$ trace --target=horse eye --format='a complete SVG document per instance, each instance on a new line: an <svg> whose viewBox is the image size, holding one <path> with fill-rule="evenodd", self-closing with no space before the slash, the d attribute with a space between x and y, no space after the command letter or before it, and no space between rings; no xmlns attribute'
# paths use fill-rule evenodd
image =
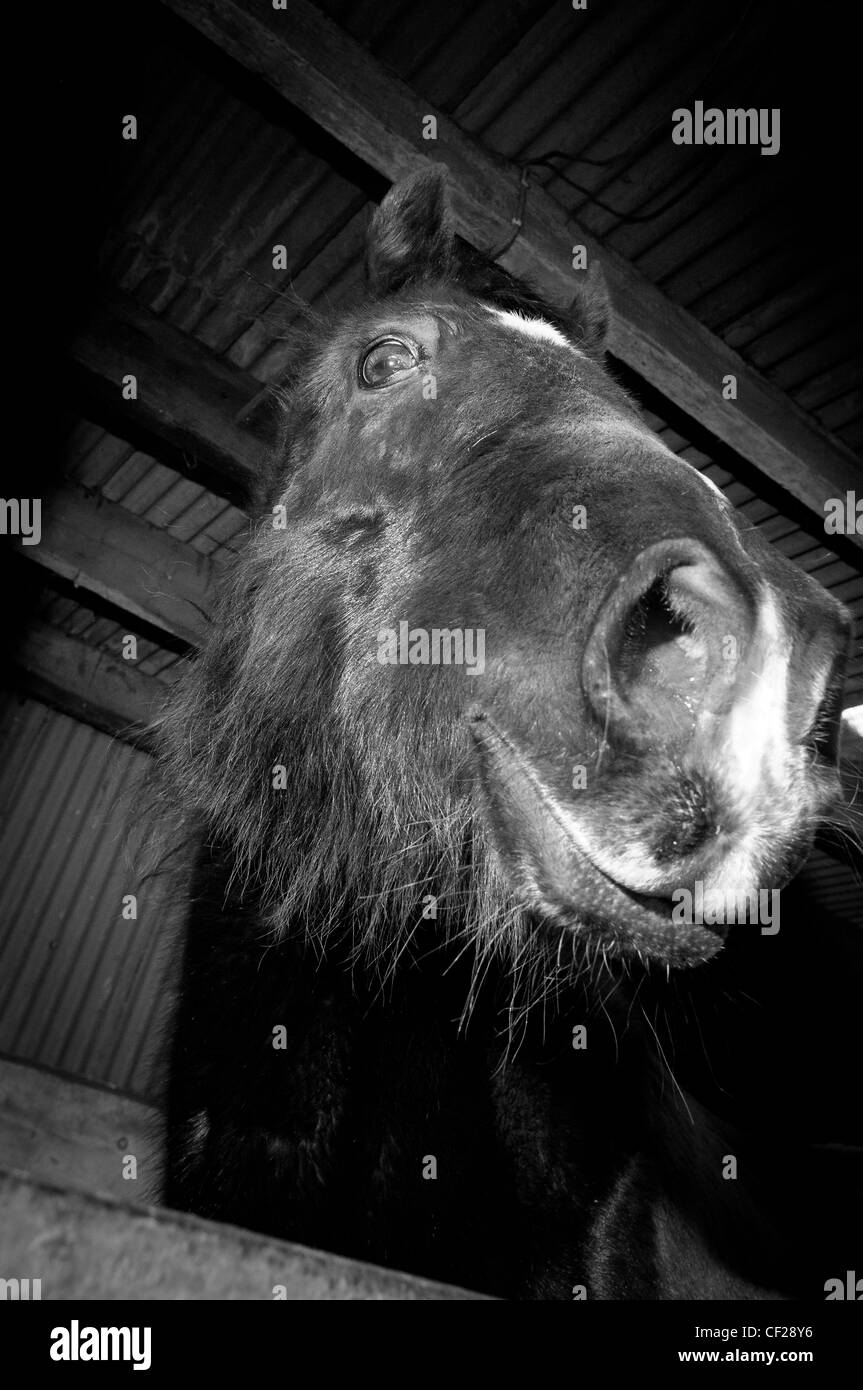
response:
<svg viewBox="0 0 863 1390"><path fill-rule="evenodd" d="M391 382L402 377L418 365L418 359L413 349L400 340L389 338L372 345L363 355L359 364L359 378L362 385L373 388L387 385Z"/></svg>

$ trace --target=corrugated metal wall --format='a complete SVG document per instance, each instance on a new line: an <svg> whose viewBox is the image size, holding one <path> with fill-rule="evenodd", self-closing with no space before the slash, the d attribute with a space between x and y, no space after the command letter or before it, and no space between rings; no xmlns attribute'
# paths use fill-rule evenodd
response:
<svg viewBox="0 0 863 1390"><path fill-rule="evenodd" d="M163 1041L174 952L181 915L167 874L146 874L143 844L148 827L140 821L140 786L149 761L147 755L28 698L0 695L0 1052L120 1087L125 1092L147 1098L155 1097L157 1052ZM137 896L137 920L124 920L122 899L130 893Z"/></svg>
<svg viewBox="0 0 863 1390"><path fill-rule="evenodd" d="M149 761L146 754L32 700L0 694L0 1052L115 1086L142 1099L159 1100L159 1050L165 1038L181 912L168 875L143 872L154 857L140 848L149 828L141 818L139 789ZM863 919L863 894L852 872L815 853L806 868L822 906L853 922ZM134 893L139 901L137 921L122 917L122 897Z"/></svg>

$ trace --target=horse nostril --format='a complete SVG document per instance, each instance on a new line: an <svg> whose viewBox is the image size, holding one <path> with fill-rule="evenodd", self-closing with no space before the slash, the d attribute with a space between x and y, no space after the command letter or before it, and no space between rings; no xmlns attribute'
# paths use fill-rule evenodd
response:
<svg viewBox="0 0 863 1390"><path fill-rule="evenodd" d="M703 646L694 638L693 623L673 604L667 576L657 580L638 598L625 621L622 643L618 652L617 668L620 678L630 686L646 674L659 674L660 669L677 666L682 681L686 681L686 668L690 662L700 663L704 655Z"/></svg>
<svg viewBox="0 0 863 1390"><path fill-rule="evenodd" d="M678 745L688 741L705 711L716 713L728 697L740 659L748 643L752 627L751 604L739 585L700 542L683 539L656 543L640 553L601 610L587 645L581 673L585 692L608 735L636 745Z"/></svg>

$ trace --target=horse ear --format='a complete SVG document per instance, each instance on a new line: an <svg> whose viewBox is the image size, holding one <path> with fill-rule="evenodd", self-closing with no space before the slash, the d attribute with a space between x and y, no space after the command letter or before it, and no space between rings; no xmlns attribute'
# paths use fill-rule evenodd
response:
<svg viewBox="0 0 863 1390"><path fill-rule="evenodd" d="M366 271L368 286L372 293L379 296L395 292L410 280L446 276L452 270L455 250L455 234L451 224L445 187L446 169L444 165L431 165L393 185L373 217L367 238Z"/></svg>
<svg viewBox="0 0 863 1390"><path fill-rule="evenodd" d="M605 348L611 316L611 304L604 276L600 266L592 262L569 311L576 335L586 351L601 355Z"/></svg>

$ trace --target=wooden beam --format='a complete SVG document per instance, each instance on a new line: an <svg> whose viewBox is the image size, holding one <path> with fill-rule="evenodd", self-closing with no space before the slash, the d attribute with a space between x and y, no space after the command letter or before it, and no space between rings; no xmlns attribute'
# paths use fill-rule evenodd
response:
<svg viewBox="0 0 863 1390"><path fill-rule="evenodd" d="M41 543L26 546L18 539L12 541L21 554L104 599L147 624L192 645L199 644L206 630L214 566L205 556L111 501L92 498L71 484L43 498Z"/></svg>
<svg viewBox="0 0 863 1390"><path fill-rule="evenodd" d="M0 1057L0 1165L26 1170L33 1178L124 1201L159 1184L160 1154L156 1141L158 1114L155 1108L130 1098L114 1088L87 1083L41 1067ZM133 1180L123 1178L123 1155L132 1155L137 1161L137 1177Z"/></svg>
<svg viewBox="0 0 863 1390"><path fill-rule="evenodd" d="M529 189L523 228L501 263L533 284L555 304L568 304L575 294L577 273L572 270L572 245L585 245L589 261L601 263L615 309L609 349L666 397L824 520L824 502L861 486L861 467L853 454L685 310L673 304L625 259L584 233L542 189ZM162 0L170 8L312 119L370 166L394 181L432 159L448 165L457 230L469 241L484 250L508 242L521 195L519 168L481 145L401 81L306 0L292 0L284 12L262 4L253 9L237 0ZM723 377L736 377L737 400L723 400ZM437 139L422 139L423 123L430 115L437 121ZM849 542L863 549L863 537L852 535Z"/></svg>
<svg viewBox="0 0 863 1390"><path fill-rule="evenodd" d="M26 633L11 653L16 683L40 700L96 728L146 749L150 747L148 728L167 699L170 689L169 685L139 671L134 665L39 621L30 624Z"/></svg>
<svg viewBox="0 0 863 1390"><path fill-rule="evenodd" d="M249 503L268 442L237 422L261 396L263 383L123 294L105 294L95 303L86 322L71 344L71 357L76 370L76 385L92 398L101 423L150 452L156 450L161 459L240 506ZM137 399L123 399L122 382L130 374L136 378Z"/></svg>
<svg viewBox="0 0 863 1390"><path fill-rule="evenodd" d="M483 1296L419 1278L162 1209L121 1204L28 1179L25 1173L0 1171L0 1209L2 1216L4 1276L41 1278L40 1296L44 1300L257 1300L272 1302L276 1294L289 1300L436 1301L487 1299Z"/></svg>

